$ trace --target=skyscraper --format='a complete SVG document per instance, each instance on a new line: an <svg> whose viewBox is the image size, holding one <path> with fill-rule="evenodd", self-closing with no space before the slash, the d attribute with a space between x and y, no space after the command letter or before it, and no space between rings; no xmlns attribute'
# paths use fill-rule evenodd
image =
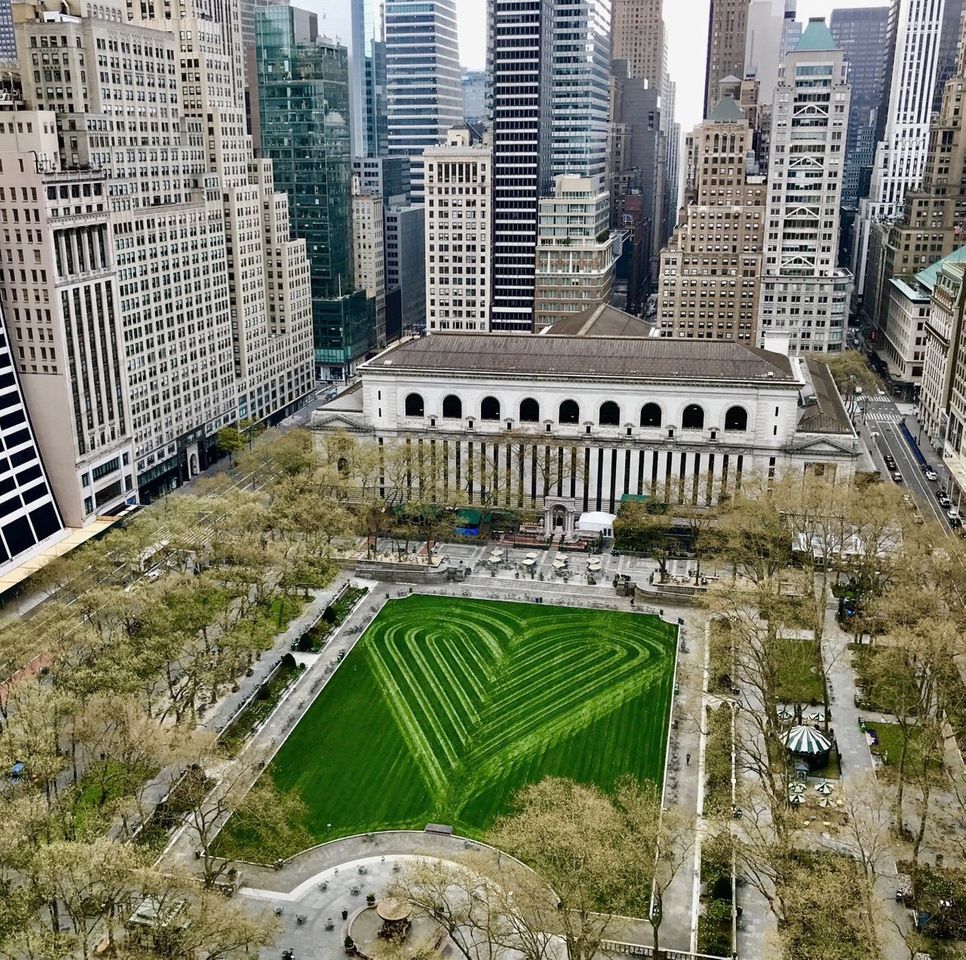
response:
<svg viewBox="0 0 966 960"><path fill-rule="evenodd" d="M61 513L69 526L81 526L138 494L148 498L206 467L219 428L243 418L274 419L295 408L312 387L311 334L305 243L290 239L287 198L274 190L270 163L254 159L245 128L244 73L237 7L199 6L192 1L162 9L148 1L131 9L118 0L91 7L88 14L37 13L25 4L16 31L26 102L32 109L13 112L2 145L7 210L18 204L20 222L35 224L17 246L31 267L24 282L7 272L0 281L23 389ZM56 90L41 79L42 59L53 48L60 49L62 77ZM128 67L93 69L115 49ZM202 93L217 90L217 106Z"/></svg>
<svg viewBox="0 0 966 960"><path fill-rule="evenodd" d="M550 93L552 101L551 175L570 174L594 178L603 177L606 163L611 47L610 38L611 0L552 0L552 76Z"/></svg>
<svg viewBox="0 0 966 960"><path fill-rule="evenodd" d="M534 296L538 198L549 185L551 134L551 98L548 94L552 68L552 0L488 0L488 64L492 87L493 198L493 271L490 330L532 332L534 324Z"/></svg>
<svg viewBox="0 0 966 960"><path fill-rule="evenodd" d="M744 58L745 70L753 72L759 84L759 101L763 104L771 104L778 78L779 69L786 54L795 47L801 34L801 27L796 18L797 0L751 0L747 14L746 44Z"/></svg>
<svg viewBox="0 0 966 960"><path fill-rule="evenodd" d="M612 0L612 59L626 61L628 76L647 80L650 85L662 93L665 82L667 43L663 12L663 0Z"/></svg>
<svg viewBox="0 0 966 960"><path fill-rule="evenodd" d="M316 368L318 379L346 376L355 362L375 346L373 306L362 289L358 291L353 268L352 206L351 195L352 175L347 50L342 46L318 35L316 15L288 6L261 7L256 14L258 95L262 124L262 151L272 161L277 184L289 195L293 233L306 241L309 260Z"/></svg>
<svg viewBox="0 0 966 960"><path fill-rule="evenodd" d="M931 122L921 185L906 192L902 213L892 221L873 224L870 231L863 313L870 325L877 329L871 336L876 343L885 325L890 278L915 275L966 243L966 133L964 129L966 101L966 51L961 50L958 68L946 82L940 111Z"/></svg>
<svg viewBox="0 0 966 960"><path fill-rule="evenodd" d="M708 116L717 104L719 97L719 82L730 74L739 78L744 77L746 35L749 0L711 0L709 14L709 30L705 79L704 116Z"/></svg>
<svg viewBox="0 0 966 960"><path fill-rule="evenodd" d="M372 157L384 155L388 145L388 133L386 117L387 103L387 76L384 28L385 5L383 0L351 0L350 14L352 46L349 58L352 152L354 157Z"/></svg>
<svg viewBox="0 0 966 960"><path fill-rule="evenodd" d="M0 0L0 62L11 62L16 60L16 46L12 15L12 0Z"/></svg>
<svg viewBox="0 0 966 960"><path fill-rule="evenodd" d="M868 198L861 199L853 230L852 266L857 292L862 299L862 310L869 322L875 322L865 303L864 296L868 270L878 268L869 258L869 242L873 224L884 219L897 216L901 211L907 191L920 184L926 157L934 88L938 77L939 58L947 2L961 5L962 0L898 0L893 11L895 43L886 116L880 126L883 138L877 143Z"/></svg>
<svg viewBox="0 0 966 960"><path fill-rule="evenodd" d="M742 110L731 97L723 97L709 115L687 138L687 206L668 246L661 252L658 303L658 317L662 336L698 339L726 339L755 343L765 215L766 180L748 158L753 155L753 131Z"/></svg>
<svg viewBox="0 0 966 960"><path fill-rule="evenodd" d="M411 156L413 201L421 201L423 185L421 158L425 149L445 142L447 131L463 123L462 91L457 38L456 0L386 0L386 45L388 145L389 155Z"/></svg>
<svg viewBox="0 0 966 960"><path fill-rule="evenodd" d="M842 201L843 218L842 225L843 253L847 253L849 233L858 203L864 170L871 168L874 157L875 130L878 110L886 87L886 75L889 63L889 7L835 9L831 13L829 27L837 46L843 50L849 70L848 77L851 93L847 146L843 178Z"/></svg>
<svg viewBox="0 0 966 960"><path fill-rule="evenodd" d="M823 19L810 19L795 49L784 58L773 99L762 288L759 316L759 336L766 346L771 338L787 339L792 352L836 352L842 350L852 282L848 271L837 268L840 202L849 106L846 63Z"/></svg>

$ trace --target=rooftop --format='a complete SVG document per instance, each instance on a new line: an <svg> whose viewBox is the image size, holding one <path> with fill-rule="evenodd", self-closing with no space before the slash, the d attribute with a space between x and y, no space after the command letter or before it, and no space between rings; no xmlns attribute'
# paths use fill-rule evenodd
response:
<svg viewBox="0 0 966 960"><path fill-rule="evenodd" d="M946 264L966 262L966 246L962 246L929 266L915 275L915 279L930 291L934 288L939 273L943 265Z"/></svg>
<svg viewBox="0 0 966 960"><path fill-rule="evenodd" d="M745 114L733 97L729 96L721 97L721 99L708 116L708 122L741 122L745 120Z"/></svg>
<svg viewBox="0 0 966 960"><path fill-rule="evenodd" d="M824 19L820 17L811 17L795 49L800 52L836 51L838 47Z"/></svg>
<svg viewBox="0 0 966 960"><path fill-rule="evenodd" d="M365 372L424 372L435 375L451 373L554 378L708 381L754 381L798 384L792 365L786 356L735 342L662 339L634 336L605 336L445 333L437 333L395 345L363 365Z"/></svg>
<svg viewBox="0 0 966 960"><path fill-rule="evenodd" d="M656 325L607 304L602 304L589 311L585 311L555 322L542 333L542 335L593 336L630 336L643 337L654 336L658 333Z"/></svg>
<svg viewBox="0 0 966 960"><path fill-rule="evenodd" d="M814 391L815 403L802 408L797 428L798 432L832 434L854 434L853 427L829 368L825 363L813 358L807 358L805 364Z"/></svg>

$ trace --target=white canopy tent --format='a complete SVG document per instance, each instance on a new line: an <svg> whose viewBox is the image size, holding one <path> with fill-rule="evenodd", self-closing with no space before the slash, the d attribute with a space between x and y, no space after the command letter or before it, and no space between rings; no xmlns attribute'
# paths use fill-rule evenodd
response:
<svg viewBox="0 0 966 960"><path fill-rule="evenodd" d="M616 515L603 512L586 512L581 514L576 526L576 536L593 537L602 536L607 539L613 539L613 525L616 519Z"/></svg>

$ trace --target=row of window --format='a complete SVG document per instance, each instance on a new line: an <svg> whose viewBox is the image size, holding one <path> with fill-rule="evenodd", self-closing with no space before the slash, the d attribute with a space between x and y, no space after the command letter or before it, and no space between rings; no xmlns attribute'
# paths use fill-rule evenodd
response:
<svg viewBox="0 0 966 960"><path fill-rule="evenodd" d="M607 401L600 405L597 416L598 426L620 426L622 421L621 410L618 404L612 401ZM747 429L748 417L747 411L742 406L732 406L726 411L724 427L725 431L743 431ZM699 404L690 404L683 409L681 429L703 429L705 422L705 412ZM640 427L661 427L663 419L662 408L657 403L647 403L640 410ZM581 420L579 404L573 400L566 400L559 404L557 422L561 424L579 424ZM540 423L540 407L538 401L532 398L526 398L519 403L519 423ZM479 419L485 421L499 421L501 417L501 405L498 399L488 395L481 402ZM446 395L442 404L442 418L447 419L461 419L463 415L463 402L457 395ZM410 393L405 397L404 412L407 417L425 417L425 406L423 398L419 393Z"/></svg>

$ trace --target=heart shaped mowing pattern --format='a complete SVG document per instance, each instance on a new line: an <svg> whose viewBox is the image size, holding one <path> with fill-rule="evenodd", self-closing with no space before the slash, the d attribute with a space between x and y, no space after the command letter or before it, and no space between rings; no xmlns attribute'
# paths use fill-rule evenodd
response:
<svg viewBox="0 0 966 960"><path fill-rule="evenodd" d="M391 602L379 643L366 646L368 665L410 749L435 809L449 811L454 819L474 795L517 765L593 724L650 687L666 687L673 667L667 627L644 629L655 620L636 615L593 612L595 633L579 628L584 612L560 607L542 607L486 601L456 601L438 608L448 616L432 619L418 598Z"/></svg>

